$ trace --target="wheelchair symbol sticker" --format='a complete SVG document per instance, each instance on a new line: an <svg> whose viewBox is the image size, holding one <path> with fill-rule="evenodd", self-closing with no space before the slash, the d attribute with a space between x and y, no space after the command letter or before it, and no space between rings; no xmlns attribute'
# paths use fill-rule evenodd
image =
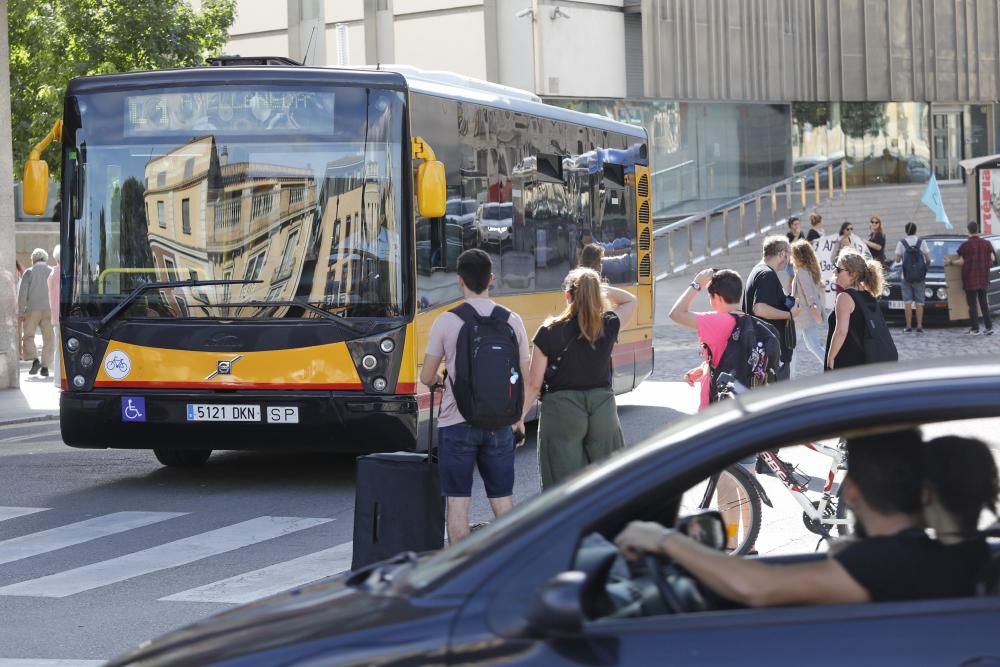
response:
<svg viewBox="0 0 1000 667"><path fill-rule="evenodd" d="M146 411L143 397L122 397L121 401L122 415L123 421L130 422L146 422Z"/></svg>
<svg viewBox="0 0 1000 667"><path fill-rule="evenodd" d="M131 361L129 357L125 352L118 350L113 350L107 356L104 363L104 368L107 375L114 380L121 380L129 375L131 368Z"/></svg>

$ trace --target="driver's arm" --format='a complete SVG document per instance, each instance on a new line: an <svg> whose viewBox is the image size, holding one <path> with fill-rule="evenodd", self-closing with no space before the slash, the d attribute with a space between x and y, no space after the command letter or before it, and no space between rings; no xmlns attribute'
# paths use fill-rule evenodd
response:
<svg viewBox="0 0 1000 667"><path fill-rule="evenodd" d="M826 558L822 561L778 566L734 557L709 548L685 536L650 522L632 522L614 541L628 560L636 560L647 554L667 557L682 567L703 584L725 598L750 607L761 607L806 604L844 604L868 602L871 598L867 591L834 559Z"/></svg>

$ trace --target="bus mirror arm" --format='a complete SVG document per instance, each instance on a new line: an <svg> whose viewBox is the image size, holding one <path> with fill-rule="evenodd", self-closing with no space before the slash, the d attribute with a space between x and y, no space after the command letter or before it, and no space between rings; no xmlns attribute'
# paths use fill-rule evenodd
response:
<svg viewBox="0 0 1000 667"><path fill-rule="evenodd" d="M62 141L63 123L61 119L55 122L50 132L30 151L28 159L25 164L23 179L22 206L25 212L30 215L44 215L47 204L49 172L47 163L40 156L53 141Z"/></svg>

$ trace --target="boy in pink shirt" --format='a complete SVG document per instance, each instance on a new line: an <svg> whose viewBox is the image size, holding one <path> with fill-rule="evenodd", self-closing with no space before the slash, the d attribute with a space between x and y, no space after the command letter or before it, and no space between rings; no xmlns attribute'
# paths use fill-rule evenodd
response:
<svg viewBox="0 0 1000 667"><path fill-rule="evenodd" d="M705 362L684 374L689 386L701 381L701 409L709 404L710 369L708 365L710 359L718 362L724 353L727 342L737 322L731 314L740 312L742 296L742 280L738 274L730 270L705 269L697 274L694 280L679 298L669 313L671 319L681 325L696 330L704 352ZM690 307L697 294L707 288L712 312L691 313Z"/></svg>

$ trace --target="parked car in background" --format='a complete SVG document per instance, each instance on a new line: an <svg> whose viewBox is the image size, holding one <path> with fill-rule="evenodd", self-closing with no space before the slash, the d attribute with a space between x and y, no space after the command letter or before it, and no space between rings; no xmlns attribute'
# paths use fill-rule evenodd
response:
<svg viewBox="0 0 1000 667"><path fill-rule="evenodd" d="M956 254L959 247L968 237L964 235L952 234L933 234L919 237L926 242L930 250L931 260L925 280L925 322L949 322L949 309L947 288L944 269L944 257ZM889 320L903 320L904 307L901 294L902 267L900 263L894 263L888 272L883 297L880 301L884 317ZM995 264L991 269L991 280L987 295L991 312L1000 309L1000 264ZM1000 257L1000 235L983 235L983 238L991 242L998 257ZM890 240L890 246L887 250L887 259L894 254L896 241Z"/></svg>
<svg viewBox="0 0 1000 667"><path fill-rule="evenodd" d="M710 407L533 498L461 542L429 555L405 554L367 568L228 611L148 643L108 667L224 666L446 665L735 665L783 660L782 655L807 656L811 665L979 665L1000 654L1000 599L997 595L1000 549L994 544L993 565L981 574L981 597L780 608L744 608L707 593L702 585L671 562L649 560L637 567L627 568L611 541L631 520L642 519L678 526L682 494L713 474L763 450L920 425L959 432L977 423L983 433L1000 433L1000 358L961 357L917 364L868 365L754 390ZM773 566L827 558L810 544L786 555L758 557ZM841 637L825 651L816 641Z"/></svg>

